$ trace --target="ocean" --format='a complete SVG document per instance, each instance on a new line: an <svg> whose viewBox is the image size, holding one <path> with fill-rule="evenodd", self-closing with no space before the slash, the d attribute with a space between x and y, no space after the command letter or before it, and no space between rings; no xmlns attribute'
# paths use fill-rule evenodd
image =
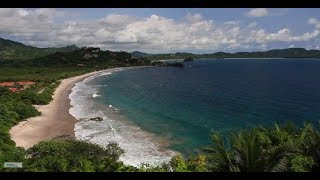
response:
<svg viewBox="0 0 320 180"><path fill-rule="evenodd" d="M142 163L157 165L169 161L172 156L178 153L188 155L198 152L200 148L210 145L210 133L217 131L226 136L233 132L256 127L261 125L268 127L272 126L276 123L282 124L290 122L302 127L304 122L311 122L319 126L320 114L320 59L230 59L226 60L206 59L201 59L191 62L185 62L185 68L166 67L120 68L90 77L81 82L77 83L69 97L72 107L69 112L79 120L75 127L75 134L78 139L84 140L104 146L113 141L117 142L121 148L125 150L125 154L119 158L125 163L136 166ZM101 122L87 121L86 119L97 116L105 118Z"/></svg>

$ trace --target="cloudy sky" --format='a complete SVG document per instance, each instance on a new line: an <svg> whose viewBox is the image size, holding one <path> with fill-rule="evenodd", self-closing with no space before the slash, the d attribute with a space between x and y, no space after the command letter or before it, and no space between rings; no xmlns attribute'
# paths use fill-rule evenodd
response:
<svg viewBox="0 0 320 180"><path fill-rule="evenodd" d="M18 41L30 45L40 47L59 47L74 44L78 46L97 46L103 49L133 51L137 50L152 53L184 52L203 53L208 53L220 51L232 52L265 50L278 48L301 47L308 49L320 49L320 9L273 9L259 8L255 9L237 8L226 9L222 8L198 9L194 8L164 9L149 8L141 9L47 9L6 9L0 9L0 37Z"/></svg>

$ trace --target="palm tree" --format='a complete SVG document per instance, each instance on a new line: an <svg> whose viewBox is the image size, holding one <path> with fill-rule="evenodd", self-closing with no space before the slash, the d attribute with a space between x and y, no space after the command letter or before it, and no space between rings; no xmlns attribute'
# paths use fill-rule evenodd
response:
<svg viewBox="0 0 320 180"><path fill-rule="evenodd" d="M208 163L208 169L212 171L224 172L228 172L237 171L239 170L232 164L232 156L228 149L227 149L221 136L218 132L214 132L211 136L211 139L213 144L211 147L205 148L204 147L203 152L207 155Z"/></svg>
<svg viewBox="0 0 320 180"><path fill-rule="evenodd" d="M316 162L313 166L311 171L315 171L319 172L320 170L320 135L319 131L315 130L311 124L307 124L302 130L301 134L299 138L301 152L303 155L312 157L312 159Z"/></svg>
<svg viewBox="0 0 320 180"><path fill-rule="evenodd" d="M234 164L238 167L241 172L252 172L263 171L264 169L264 163L258 137L258 130L254 130L247 133L248 132L241 132L237 134L238 135L233 134L230 140L232 154L232 160Z"/></svg>
<svg viewBox="0 0 320 180"><path fill-rule="evenodd" d="M207 154L211 170L216 171L230 172L231 171L251 172L288 171L289 162L289 158L297 152L295 136L283 130L277 126L273 129L267 130L262 128L258 128L247 132L241 132L236 134L232 134L228 139L229 147L227 147L219 133L213 133L211 137L213 144L210 148L203 149L206 154Z"/></svg>
<svg viewBox="0 0 320 180"><path fill-rule="evenodd" d="M297 144L297 140L299 136L294 129L293 125L289 124L284 125L284 128L280 128L276 123L275 128L269 129L259 128L260 132L260 136L261 140L260 141L263 145L262 144L264 153L263 158L264 156L265 167L264 171L271 172L281 172L289 170L289 159L297 153L299 152ZM268 139L268 143L263 142L263 138Z"/></svg>

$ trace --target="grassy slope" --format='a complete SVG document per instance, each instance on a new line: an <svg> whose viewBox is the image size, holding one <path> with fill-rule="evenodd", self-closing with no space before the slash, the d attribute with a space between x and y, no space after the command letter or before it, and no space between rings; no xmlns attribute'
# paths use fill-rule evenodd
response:
<svg viewBox="0 0 320 180"><path fill-rule="evenodd" d="M27 80L50 82L58 80L63 78L70 77L86 73L94 70L94 68L79 68L67 67L63 68L63 67L59 68L41 67L16 68L12 67L4 67L0 68L0 82L3 81Z"/></svg>
<svg viewBox="0 0 320 180"><path fill-rule="evenodd" d="M80 48L73 45L74 46L69 46L58 48L40 48L24 45L24 44L0 38L0 60L24 59L30 59L38 57L42 57L56 52L66 52L73 51Z"/></svg>

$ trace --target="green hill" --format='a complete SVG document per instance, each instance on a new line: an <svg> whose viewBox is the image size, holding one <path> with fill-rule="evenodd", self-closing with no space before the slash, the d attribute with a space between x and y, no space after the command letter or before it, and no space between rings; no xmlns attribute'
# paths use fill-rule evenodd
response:
<svg viewBox="0 0 320 180"><path fill-rule="evenodd" d="M183 53L179 53L179 52L174 54L170 53L166 54L157 54L149 55L148 58L152 60L169 59L184 59L188 57L195 58L248 58L320 58L320 51L318 50L307 50L303 48L290 48L286 49L275 49L267 51L247 52L241 52L231 53L223 52L219 52L208 54L199 54Z"/></svg>
<svg viewBox="0 0 320 180"><path fill-rule="evenodd" d="M25 45L21 43L5 39L0 38L0 60L21 59L29 59L46 56L47 55L52 54L56 52L66 52L73 51L79 49L78 47L74 45L58 48L39 48Z"/></svg>
<svg viewBox="0 0 320 180"><path fill-rule="evenodd" d="M132 57L148 57L153 55L151 54L149 54L137 51L135 51L131 53Z"/></svg>
<svg viewBox="0 0 320 180"><path fill-rule="evenodd" d="M137 58L130 55L132 54L122 51L107 51L109 50L104 51L99 48L89 47L83 47L74 51L64 52L56 52L45 56L28 59L18 59L6 60L0 61L0 66L5 67L53 67L57 68L66 67L76 67L81 68L85 67L90 68L98 68L98 69L110 67L129 66L150 65L150 60L141 57Z"/></svg>

